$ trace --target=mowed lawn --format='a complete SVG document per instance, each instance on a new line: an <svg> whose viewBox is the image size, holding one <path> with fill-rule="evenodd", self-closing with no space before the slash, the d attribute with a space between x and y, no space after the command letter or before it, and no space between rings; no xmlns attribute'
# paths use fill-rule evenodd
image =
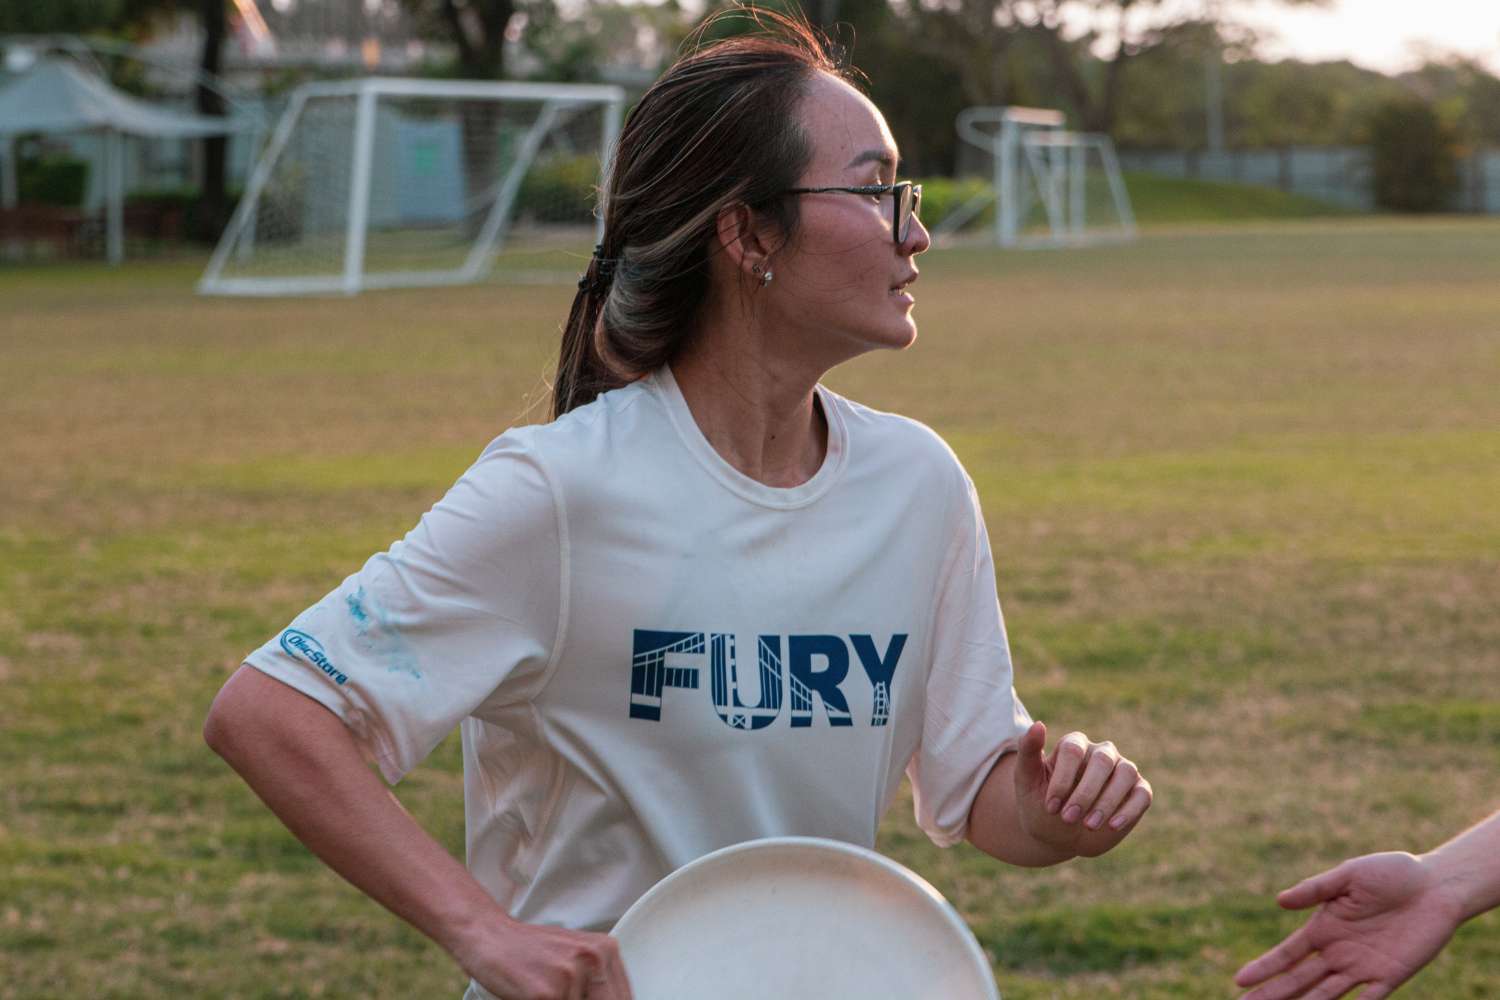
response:
<svg viewBox="0 0 1500 1000"><path fill-rule="evenodd" d="M909 353L862 358L829 378L841 392L932 424L964 459L983 496L1023 697L1056 734L1075 727L1116 741L1154 780L1158 802L1144 825L1114 855L1040 871L1011 870L966 848L937 851L915 829L905 797L890 811L879 846L930 879L965 915L986 947L1007 999L1231 997L1230 973L1300 922L1275 910L1273 891L1355 852L1428 848L1500 804L1500 223L1357 220L1155 232L1133 246L1024 254L971 250L928 254L916 292L922 337ZM464 979L439 950L324 870L201 743L200 722L215 691L245 654L409 526L501 429L545 411L545 380L571 288L498 286L305 300L205 300L192 295L195 267L168 263L122 268L49 267L0 271L0 997L458 997ZM1471 923L1406 995L1446 999L1500 996L1500 916ZM450 850L462 853L461 772L451 738L397 793Z"/></svg>

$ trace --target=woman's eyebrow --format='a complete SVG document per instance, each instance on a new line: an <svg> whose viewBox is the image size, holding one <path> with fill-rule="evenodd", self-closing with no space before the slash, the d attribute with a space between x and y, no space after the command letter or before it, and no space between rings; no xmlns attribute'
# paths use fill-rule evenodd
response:
<svg viewBox="0 0 1500 1000"><path fill-rule="evenodd" d="M871 148L860 153L846 166L846 170L871 162L876 162L884 168L894 171L897 163L897 156L890 150L879 148Z"/></svg>

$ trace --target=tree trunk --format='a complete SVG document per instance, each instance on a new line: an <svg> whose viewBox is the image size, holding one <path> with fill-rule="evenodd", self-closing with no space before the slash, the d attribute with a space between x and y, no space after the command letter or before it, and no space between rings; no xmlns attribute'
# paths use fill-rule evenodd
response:
<svg viewBox="0 0 1500 1000"><path fill-rule="evenodd" d="M227 160L227 136L212 136L202 139L202 182L201 197L194 222L194 237L207 242L216 242L229 216L226 176ZM198 0L199 15L204 34L200 63L201 72L216 79L222 68L222 57L227 28L225 0ZM223 116L226 110L223 96L200 80L196 89L196 110L202 115Z"/></svg>
<svg viewBox="0 0 1500 1000"><path fill-rule="evenodd" d="M461 8L452 0L443 0L442 13L458 50L460 72L467 79L498 80L505 76L504 46L506 29L515 13L515 0L486 0ZM460 104L461 136L471 201L465 229L476 235L488 215L491 199L498 188L506 164L501 162L500 131L502 116L500 104L486 101L465 101ZM475 198L482 191L487 197Z"/></svg>

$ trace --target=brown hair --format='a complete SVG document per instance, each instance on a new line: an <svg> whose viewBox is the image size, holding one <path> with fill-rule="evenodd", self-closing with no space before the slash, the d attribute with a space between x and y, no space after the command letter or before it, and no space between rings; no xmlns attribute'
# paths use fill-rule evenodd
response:
<svg viewBox="0 0 1500 1000"><path fill-rule="evenodd" d="M805 19L738 6L704 23L690 42L691 50L648 89L625 122L602 195L604 236L575 297L564 331L553 393L554 419L669 362L688 340L709 288L709 260L720 210L739 202L768 215L789 239L797 223L796 200L778 196L795 184L811 158L811 148L794 115L808 84L818 72L848 78ZM747 16L756 24L757 32L702 45L703 33L729 17Z"/></svg>

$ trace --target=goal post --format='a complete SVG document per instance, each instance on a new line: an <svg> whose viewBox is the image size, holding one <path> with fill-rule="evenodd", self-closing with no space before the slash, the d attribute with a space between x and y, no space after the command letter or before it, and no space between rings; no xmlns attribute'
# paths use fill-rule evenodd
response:
<svg viewBox="0 0 1500 1000"><path fill-rule="evenodd" d="M623 119L624 90L615 86L374 78L305 84L293 94L198 285L199 293L238 295L355 294L365 289L473 283L494 276L515 282L575 279L603 227L594 203Z"/></svg>
<svg viewBox="0 0 1500 1000"><path fill-rule="evenodd" d="M994 245L1013 248L1073 246L1133 238L1136 232L1133 212L1111 140L1104 134L1071 132L1065 128L1065 116L1059 110L1018 107L972 107L960 112L955 124L960 138L985 154L990 181L988 187L933 224L934 241L949 239L992 209Z"/></svg>

